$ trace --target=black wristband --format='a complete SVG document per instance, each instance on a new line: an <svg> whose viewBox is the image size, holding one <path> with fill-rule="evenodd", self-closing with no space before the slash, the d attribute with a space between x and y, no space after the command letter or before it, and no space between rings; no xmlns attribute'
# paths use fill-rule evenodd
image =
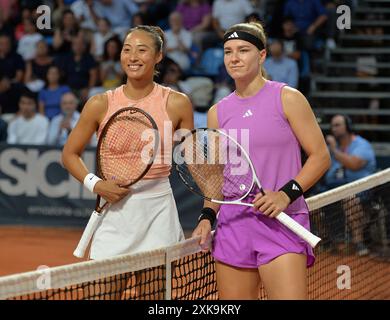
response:
<svg viewBox="0 0 390 320"><path fill-rule="evenodd" d="M209 220L212 227L214 225L216 218L216 213L213 209L208 207L204 207L201 211L201 213L198 219L198 225L199 223L199 222L205 219Z"/></svg>
<svg viewBox="0 0 390 320"><path fill-rule="evenodd" d="M301 186L294 180L292 179L281 188L278 190L285 192L290 199L290 203L294 202L295 200L303 195L303 191Z"/></svg>

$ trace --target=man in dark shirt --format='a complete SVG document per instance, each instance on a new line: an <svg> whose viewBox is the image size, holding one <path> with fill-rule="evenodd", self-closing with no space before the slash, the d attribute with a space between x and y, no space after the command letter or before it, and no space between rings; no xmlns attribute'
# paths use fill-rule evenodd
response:
<svg viewBox="0 0 390 320"><path fill-rule="evenodd" d="M74 91L78 93L84 103L87 99L89 90L95 86L97 82L97 64L92 55L87 52L84 41L82 37L75 37L72 41L72 51L64 55L59 56L55 59L55 63L65 74L66 78L66 82Z"/></svg>
<svg viewBox="0 0 390 320"><path fill-rule="evenodd" d="M24 72L25 66L23 59L20 55L12 51L11 40L9 36L3 33L0 37L0 71L10 79L14 82L18 82L23 83Z"/></svg>
<svg viewBox="0 0 390 320"><path fill-rule="evenodd" d="M10 78L0 72L0 105L3 113L15 113L19 110L18 104L21 93L25 90L25 86L21 83L12 83Z"/></svg>
<svg viewBox="0 0 390 320"><path fill-rule="evenodd" d="M306 49L309 50L313 49L315 39L320 27L322 27L328 18L327 13L325 9L320 0L287 0L285 4L284 11L284 16L288 16L293 18L294 22L297 27L299 32L303 37Z"/></svg>
<svg viewBox="0 0 390 320"><path fill-rule="evenodd" d="M4 121L1 117L0 119L0 143L5 142L6 142L7 138L7 129L8 125L6 121ZM1 114L1 105L0 107L0 116Z"/></svg>
<svg viewBox="0 0 390 320"><path fill-rule="evenodd" d="M0 34L5 34L9 36L9 38L13 40L14 34L14 27L10 21L6 19L5 18L3 12L0 11Z"/></svg>

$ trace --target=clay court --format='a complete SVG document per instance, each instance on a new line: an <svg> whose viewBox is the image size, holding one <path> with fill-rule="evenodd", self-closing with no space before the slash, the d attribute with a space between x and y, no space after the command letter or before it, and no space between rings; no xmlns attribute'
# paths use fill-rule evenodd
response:
<svg viewBox="0 0 390 320"><path fill-rule="evenodd" d="M23 272L36 270L40 265L45 265L51 267L78 262L81 260L74 257L72 253L78 242L82 233L82 229L51 228L45 227L14 226L0 226L0 276Z"/></svg>
<svg viewBox="0 0 390 320"><path fill-rule="evenodd" d="M4 225L0 227L0 276L8 275L22 272L35 271L39 266L44 265L51 267L86 261L88 259L80 259L73 256L73 252L77 245L83 232L82 228L39 227L27 226L8 226ZM185 232L187 238L191 236L191 231Z"/></svg>

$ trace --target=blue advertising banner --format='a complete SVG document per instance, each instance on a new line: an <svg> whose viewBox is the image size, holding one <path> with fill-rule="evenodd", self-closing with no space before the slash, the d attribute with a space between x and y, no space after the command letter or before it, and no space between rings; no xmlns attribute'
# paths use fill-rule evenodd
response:
<svg viewBox="0 0 390 320"><path fill-rule="evenodd" d="M61 155L62 149L50 146L32 146L0 144L0 223L66 226L84 226L95 205L95 196L87 190L64 169L61 163ZM203 201L187 190L177 176L174 169L170 179L179 212L180 219L184 229L193 229ZM83 155L83 159L90 171L95 172L95 149L87 149Z"/></svg>

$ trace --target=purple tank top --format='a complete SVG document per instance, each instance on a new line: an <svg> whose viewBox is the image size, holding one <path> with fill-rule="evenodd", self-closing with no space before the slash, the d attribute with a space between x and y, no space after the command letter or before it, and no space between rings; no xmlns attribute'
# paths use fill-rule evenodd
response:
<svg viewBox="0 0 390 320"><path fill-rule="evenodd" d="M283 112L281 97L282 88L287 84L267 80L264 86L253 96L246 98L240 98L234 92L229 95L220 101L217 106L217 112L219 127L225 130L228 134L237 130L237 139L241 143L241 135L245 132L239 129L247 129L246 132L249 133L249 145L242 144L248 152L256 171L258 177L263 188L275 191L279 189L290 180L295 178L301 169L301 158L300 145L291 128ZM308 208L303 197L301 197L289 205L285 212L286 214L308 213ZM244 210L244 206L240 206Z"/></svg>

